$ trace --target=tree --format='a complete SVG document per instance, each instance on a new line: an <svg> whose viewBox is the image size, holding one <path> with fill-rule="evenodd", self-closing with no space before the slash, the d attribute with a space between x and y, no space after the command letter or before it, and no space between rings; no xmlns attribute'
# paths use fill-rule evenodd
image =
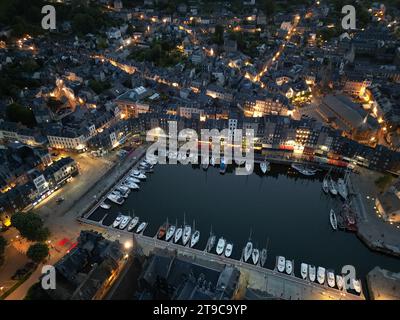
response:
<svg viewBox="0 0 400 320"><path fill-rule="evenodd" d="M72 26L74 31L79 33L82 34L92 33L96 30L95 23L95 22L92 16L88 15L89 14L78 13L73 19Z"/></svg>
<svg viewBox="0 0 400 320"><path fill-rule="evenodd" d="M15 103L11 103L13 104L8 105L6 110L6 114L8 119L13 122L19 122L27 126L31 127L35 125L36 123L34 116L34 115L31 109L24 107L19 104Z"/></svg>
<svg viewBox="0 0 400 320"><path fill-rule="evenodd" d="M3 264L4 260L4 253L7 243L6 239L4 237L0 236L0 267Z"/></svg>
<svg viewBox="0 0 400 320"><path fill-rule="evenodd" d="M49 249L47 245L47 244L39 242L30 246L27 252L27 256L33 261L37 263L41 263L42 262L48 257L49 253Z"/></svg>
<svg viewBox="0 0 400 320"><path fill-rule="evenodd" d="M224 27L221 25L216 25L214 35L213 34L213 39L214 43L219 44L217 45L222 45L224 41L223 39L224 31Z"/></svg>
<svg viewBox="0 0 400 320"><path fill-rule="evenodd" d="M17 213L12 216L11 221L12 225L18 230L23 237L31 241L45 241L49 237L50 233L48 229L43 226L43 222L41 218L37 214L31 213Z"/></svg>

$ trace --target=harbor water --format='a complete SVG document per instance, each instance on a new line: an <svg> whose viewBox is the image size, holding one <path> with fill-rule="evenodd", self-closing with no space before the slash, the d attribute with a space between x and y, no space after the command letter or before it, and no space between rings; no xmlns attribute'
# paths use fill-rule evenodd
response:
<svg viewBox="0 0 400 320"><path fill-rule="evenodd" d="M88 219L102 221L104 225L110 225L119 213L139 216L141 221L149 222L144 235L154 236L160 226L168 219L170 223L183 224L184 213L188 224L195 222L196 229L200 230L201 236L196 248L203 250L206 245L211 227L217 238L222 236L234 245L232 257L239 259L250 234L255 247L262 249L268 243L268 258L265 267L273 269L275 265L275 257L281 255L295 262L294 273L300 277L300 266L302 262L331 269L340 274L343 265L353 265L357 272L357 277L365 280L365 275L377 265L392 271L400 271L400 259L387 256L370 251L353 233L332 230L329 220L330 208L339 209L342 204L338 196L335 198L322 192L321 183L325 172L320 171L314 177L305 177L289 166L271 164L271 172L263 175L257 166L254 173L248 176L239 176L234 174L232 166L222 175L217 167L210 167L205 172L200 165L156 165L153 173L147 173L147 180L140 183L140 190L131 192L123 205L112 204L109 210L98 208Z"/></svg>

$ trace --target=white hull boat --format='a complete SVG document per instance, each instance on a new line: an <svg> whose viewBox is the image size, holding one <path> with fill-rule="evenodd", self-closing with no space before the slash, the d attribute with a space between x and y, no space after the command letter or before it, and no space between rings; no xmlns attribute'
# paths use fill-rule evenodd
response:
<svg viewBox="0 0 400 320"><path fill-rule="evenodd" d="M291 166L294 169L300 173L306 176L312 176L316 174L316 170L309 168L301 164L296 163L292 163Z"/></svg>
<svg viewBox="0 0 400 320"><path fill-rule="evenodd" d="M196 230L193 234L190 241L190 247L192 248L198 243L200 236L200 231Z"/></svg>
<svg viewBox="0 0 400 320"><path fill-rule="evenodd" d="M329 287L334 288L335 286L335 276L333 271L332 270L328 270L327 273L327 282Z"/></svg>
<svg viewBox="0 0 400 320"><path fill-rule="evenodd" d="M342 290L344 286L344 278L340 275L336 275L336 284L339 290Z"/></svg>
<svg viewBox="0 0 400 320"><path fill-rule="evenodd" d="M136 232L137 233L139 234L140 233L144 230L147 225L147 224L146 222L142 222L137 229Z"/></svg>
<svg viewBox="0 0 400 320"><path fill-rule="evenodd" d="M118 215L116 219L114 221L112 226L115 228L117 228L120 224L122 220L122 215Z"/></svg>
<svg viewBox="0 0 400 320"><path fill-rule="evenodd" d="M102 209L106 209L107 210L111 208L111 206L110 205L103 202L100 204L100 206Z"/></svg>
<svg viewBox="0 0 400 320"><path fill-rule="evenodd" d="M318 267L317 272L317 280L319 284L323 285L325 282L325 268L321 267Z"/></svg>
<svg viewBox="0 0 400 320"><path fill-rule="evenodd" d="M119 226L119 229L123 230L123 228L124 230L130 221L131 219L131 217L127 216L123 216L122 220Z"/></svg>
<svg viewBox="0 0 400 320"><path fill-rule="evenodd" d="M301 275L303 279L307 279L308 271L308 265L305 263L301 263Z"/></svg>
<svg viewBox="0 0 400 320"><path fill-rule="evenodd" d="M337 187L335 181L332 180L332 178L329 178L328 184L330 193L333 195L337 195L338 191L337 193Z"/></svg>
<svg viewBox="0 0 400 320"><path fill-rule="evenodd" d="M147 178L141 171L137 170L133 170L131 174L132 177L133 175L133 178L136 178L140 180L145 180Z"/></svg>
<svg viewBox="0 0 400 320"><path fill-rule="evenodd" d="M123 197L120 196L115 194L116 193L111 193L107 196L107 200L108 199L113 202L120 205L124 203L124 201Z"/></svg>
<svg viewBox="0 0 400 320"><path fill-rule="evenodd" d="M353 278L352 282L354 290L359 294L361 293L361 284L360 280L354 279Z"/></svg>
<svg viewBox="0 0 400 320"><path fill-rule="evenodd" d="M337 230L338 225L337 224L337 219L335 213L333 209L331 209L330 212L330 223L333 229L336 230Z"/></svg>
<svg viewBox="0 0 400 320"><path fill-rule="evenodd" d="M316 278L316 270L315 266L311 265L310 264L308 269L309 277L309 278L311 282L315 282Z"/></svg>
<svg viewBox="0 0 400 320"><path fill-rule="evenodd" d="M185 247L188 243L191 237L191 226L189 225L185 225L183 230L182 241L182 242Z"/></svg>
<svg viewBox="0 0 400 320"><path fill-rule="evenodd" d="M270 171L270 163L266 161L264 161L260 163L260 168L263 174L264 172L264 174L268 171Z"/></svg>
<svg viewBox="0 0 400 320"><path fill-rule="evenodd" d="M179 227L178 229L177 227L174 237L174 243L178 243L182 236L183 232L183 231L181 227Z"/></svg>
<svg viewBox="0 0 400 320"><path fill-rule="evenodd" d="M135 216L131 221L128 226L127 230L130 231L132 231L136 226L139 221L139 217Z"/></svg>
<svg viewBox="0 0 400 320"><path fill-rule="evenodd" d="M267 249L265 248L264 247L261 251L261 256L260 258L261 266L264 266L266 262L267 258Z"/></svg>
<svg viewBox="0 0 400 320"><path fill-rule="evenodd" d="M216 249L216 253L219 255L221 255L224 251L226 243L226 240L222 237L220 238L219 239L217 243Z"/></svg>
<svg viewBox="0 0 400 320"><path fill-rule="evenodd" d="M285 266L285 270L288 275L291 275L293 270L293 268L292 261L288 260L286 260Z"/></svg>
<svg viewBox="0 0 400 320"><path fill-rule="evenodd" d="M167 230L166 237L166 241L168 241L173 237L175 233L176 227L175 225L170 225L168 229Z"/></svg>
<svg viewBox="0 0 400 320"><path fill-rule="evenodd" d="M252 257L253 264L257 265L257 264L259 260L260 255L259 250L255 248L254 250L253 248Z"/></svg>
<svg viewBox="0 0 400 320"><path fill-rule="evenodd" d="M131 181L125 181L125 185L132 190L137 190L141 188L135 183Z"/></svg>
<svg viewBox="0 0 400 320"><path fill-rule="evenodd" d="M224 253L225 257L229 258L231 256L233 248L233 244L231 243L227 243Z"/></svg>
<svg viewBox="0 0 400 320"><path fill-rule="evenodd" d="M285 270L285 257L281 256L278 256L277 268L279 272L284 272Z"/></svg>
<svg viewBox="0 0 400 320"><path fill-rule="evenodd" d="M337 186L338 190L337 190L340 196L345 200L347 200L348 192L346 184L344 180L342 179L338 179Z"/></svg>
<svg viewBox="0 0 400 320"><path fill-rule="evenodd" d="M323 180L322 184L322 188L325 193L328 194L329 192L329 188L328 179L326 176Z"/></svg>

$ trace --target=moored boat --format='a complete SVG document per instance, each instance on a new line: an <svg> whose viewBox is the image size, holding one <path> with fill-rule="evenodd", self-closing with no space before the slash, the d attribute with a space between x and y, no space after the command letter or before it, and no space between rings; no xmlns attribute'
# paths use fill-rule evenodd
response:
<svg viewBox="0 0 400 320"><path fill-rule="evenodd" d="M100 205L100 207L107 210L110 209L111 206L110 205L105 203L106 202L102 202Z"/></svg>
<svg viewBox="0 0 400 320"><path fill-rule="evenodd" d="M231 256L233 248L233 244L231 243L227 243L224 253L225 256L229 258Z"/></svg>
<svg viewBox="0 0 400 320"><path fill-rule="evenodd" d="M331 270L327 270L327 282L329 287L334 288L335 286L335 276L333 271Z"/></svg>
<svg viewBox="0 0 400 320"><path fill-rule="evenodd" d="M121 205L125 202L124 201L123 197L122 197L118 194L114 192L111 192L111 193L107 195L107 199L108 199L113 202L117 204Z"/></svg>
<svg viewBox="0 0 400 320"><path fill-rule="evenodd" d="M287 258L285 265L285 270L288 275L291 275L293 270L293 266L292 261L291 261L288 259Z"/></svg>
<svg viewBox="0 0 400 320"><path fill-rule="evenodd" d="M190 247L192 248L198 243L200 236L200 231L196 230L195 231L192 235L190 243Z"/></svg>
<svg viewBox="0 0 400 320"><path fill-rule="evenodd" d="M182 228L180 227L179 226L176 230L174 237L174 243L178 243L182 236L183 232Z"/></svg>
<svg viewBox="0 0 400 320"><path fill-rule="evenodd" d="M277 263L277 268L279 272L284 272L285 270L285 257L281 256L278 256Z"/></svg>
<svg viewBox="0 0 400 320"><path fill-rule="evenodd" d="M264 266L266 262L267 258L267 248L263 248L261 251L260 262L262 267L263 266Z"/></svg>
<svg viewBox="0 0 400 320"><path fill-rule="evenodd" d="M337 187L335 181L330 177L329 176L328 184L329 190L332 195L337 195L338 191L337 193Z"/></svg>
<svg viewBox="0 0 400 320"><path fill-rule="evenodd" d="M140 234L138 233L140 233L146 228L147 224L146 222L142 222L138 227L136 231L136 233Z"/></svg>
<svg viewBox="0 0 400 320"><path fill-rule="evenodd" d="M129 224L127 229L128 231L132 231L135 227L139 221L139 217L136 216L134 217L133 218Z"/></svg>
<svg viewBox="0 0 400 320"><path fill-rule="evenodd" d="M325 283L325 268L321 267L318 267L317 272L317 279L318 283L322 285L323 284Z"/></svg>
<svg viewBox="0 0 400 320"><path fill-rule="evenodd" d="M222 237L220 238L219 239L217 243L216 252L219 255L221 255L224 251L226 243L226 240Z"/></svg>
<svg viewBox="0 0 400 320"><path fill-rule="evenodd" d="M361 292L361 281L356 279L353 279L352 281L353 287L356 292L356 293L360 294Z"/></svg>
<svg viewBox="0 0 400 320"><path fill-rule="evenodd" d="M308 271L309 275L309 277L310 281L315 282L316 278L316 269L314 265L309 265Z"/></svg>
<svg viewBox="0 0 400 320"><path fill-rule="evenodd" d="M258 249L256 247L254 250L253 248L252 256L252 260L255 265L257 265L257 264L259 260L260 254Z"/></svg>
<svg viewBox="0 0 400 320"><path fill-rule="evenodd" d="M125 229L129 222L130 222L131 218L130 216L123 216L123 217L119 226L119 229L123 230L124 229Z"/></svg>
<svg viewBox="0 0 400 320"><path fill-rule="evenodd" d="M244 251L244 260L246 263L252 254L253 249L253 245L251 241L250 242L250 238L246 245Z"/></svg>
<svg viewBox="0 0 400 320"><path fill-rule="evenodd" d="M170 225L167 230L166 237L166 239L164 240L168 241L172 238L175 233L176 227L175 225Z"/></svg>
<svg viewBox="0 0 400 320"><path fill-rule="evenodd" d="M333 209L331 209L330 212L330 223L333 229L336 230L337 230L337 226L338 227L336 215Z"/></svg>
<svg viewBox="0 0 400 320"><path fill-rule="evenodd" d="M338 189L337 190L340 196L345 200L347 200L348 194L347 186L344 179L338 179L337 186Z"/></svg>
<svg viewBox="0 0 400 320"><path fill-rule="evenodd" d="M264 172L264 174L269 171L270 171L270 163L268 161L264 161L260 163L260 168L263 174Z"/></svg>
<svg viewBox="0 0 400 320"><path fill-rule="evenodd" d="M317 170L313 169L301 164L296 163L292 163L291 166L294 169L300 173L306 176L311 176L315 175Z"/></svg>
<svg viewBox="0 0 400 320"><path fill-rule="evenodd" d="M122 220L122 216L123 215L119 214L114 221L112 226L115 228L117 228L120 224Z"/></svg>
<svg viewBox="0 0 400 320"><path fill-rule="evenodd" d="M303 279L306 279L308 274L308 265L305 263L301 263L301 275Z"/></svg>
<svg viewBox="0 0 400 320"><path fill-rule="evenodd" d="M322 183L322 188L325 193L328 194L329 192L328 176L325 176Z"/></svg>
<svg viewBox="0 0 400 320"><path fill-rule="evenodd" d="M339 275L336 275L336 284L339 290L342 290L344 286L344 280L343 276Z"/></svg>

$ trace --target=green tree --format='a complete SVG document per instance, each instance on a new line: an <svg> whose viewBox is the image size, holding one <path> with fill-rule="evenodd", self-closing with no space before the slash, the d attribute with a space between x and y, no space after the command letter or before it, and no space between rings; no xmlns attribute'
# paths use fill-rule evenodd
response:
<svg viewBox="0 0 400 320"><path fill-rule="evenodd" d="M75 32L82 34L92 33L96 31L96 26L95 21L93 17L87 14L81 13L77 13L73 19L72 23L72 27Z"/></svg>
<svg viewBox="0 0 400 320"><path fill-rule="evenodd" d="M36 214L30 212L28 213L17 213L13 215L11 219L11 223L20 233L23 237L31 241L45 241L49 237L50 233L48 229L43 226L43 222L41 218Z"/></svg>
<svg viewBox="0 0 400 320"><path fill-rule="evenodd" d="M268 17L269 17L273 15L275 11L275 1L273 0L264 0L263 3L263 8L264 14Z"/></svg>
<svg viewBox="0 0 400 320"><path fill-rule="evenodd" d="M224 27L221 25L216 25L214 34L213 35L213 39L214 43L219 44L217 45L222 45L224 41L223 37L224 33Z"/></svg>
<svg viewBox="0 0 400 320"><path fill-rule="evenodd" d="M41 263L42 262L48 257L49 253L49 249L47 245L47 244L39 242L30 246L27 252L27 256L33 261L37 263Z"/></svg>

